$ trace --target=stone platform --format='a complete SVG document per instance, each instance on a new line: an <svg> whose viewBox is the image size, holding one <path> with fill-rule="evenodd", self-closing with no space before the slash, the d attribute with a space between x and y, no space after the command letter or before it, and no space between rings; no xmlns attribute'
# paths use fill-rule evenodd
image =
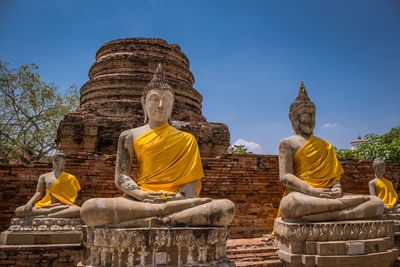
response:
<svg viewBox="0 0 400 267"><path fill-rule="evenodd" d="M80 218L40 218L24 217L22 218L13 218L11 221L11 226L5 231L1 233L0 242L4 245L25 245L48 244L77 244L81 243L82 225Z"/></svg>
<svg viewBox="0 0 400 267"><path fill-rule="evenodd" d="M394 243L396 248L400 249L400 214L384 214L382 217L383 220L393 220L394 224Z"/></svg>
<svg viewBox="0 0 400 267"><path fill-rule="evenodd" d="M228 233L227 228L222 227L192 228L120 228L113 229L109 228L91 228L83 226L83 242L84 248L82 260L79 266L191 266L234 266L226 256L226 244L228 237Z"/></svg>
<svg viewBox="0 0 400 267"><path fill-rule="evenodd" d="M365 267L370 266L392 266L398 256L399 250L394 248L393 227L393 221L389 220L374 220L344 221L312 223L297 223L285 222L281 218L277 218L274 225L275 239L278 249L278 256L283 261L285 266L322 266L326 267L333 266L361 266Z"/></svg>

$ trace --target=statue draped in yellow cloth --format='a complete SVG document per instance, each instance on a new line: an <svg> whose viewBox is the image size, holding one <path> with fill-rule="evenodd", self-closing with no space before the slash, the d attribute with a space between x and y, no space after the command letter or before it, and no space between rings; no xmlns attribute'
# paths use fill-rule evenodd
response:
<svg viewBox="0 0 400 267"><path fill-rule="evenodd" d="M60 218L78 218L80 215L80 207L74 204L80 190L81 189L78 181L75 176L72 175L63 171L65 163L65 155L58 149L53 158L53 171L40 176L34 196L29 200L27 204L17 208L15 212L18 217L34 216ZM44 197L40 200L37 199L45 193Z"/></svg>
<svg viewBox="0 0 400 267"><path fill-rule="evenodd" d="M398 202L399 197L391 181L385 178L384 179L385 171L385 161L380 159L379 154L373 163L373 166L375 174L375 178L369 182L369 188L370 194L378 197L382 200L385 205L385 214L396 213L400 213L400 205Z"/></svg>
<svg viewBox="0 0 400 267"><path fill-rule="evenodd" d="M65 172L62 172L58 177L51 187L46 189L46 195L39 201L35 203L35 207L38 208L48 207L55 203L52 202L52 197L53 197L62 203L72 206L76 206L74 203L78 195L78 191L81 189L78 181L75 176Z"/></svg>
<svg viewBox="0 0 400 267"><path fill-rule="evenodd" d="M125 131L119 136L115 175L115 184L126 195L116 198L102 198L90 199L83 204L81 210L81 218L89 226L137 227L165 225L176 226L182 225L191 226L226 226L231 222L234 216L234 205L231 201L226 199L214 200L198 197L201 187L201 180L204 176L197 142L191 134L177 130L168 124L172 111L174 99L174 93L171 87L166 83L161 65L159 65L153 79L145 89L142 98L146 125ZM132 161L136 154L138 169L135 177L130 177Z"/></svg>
<svg viewBox="0 0 400 267"><path fill-rule="evenodd" d="M310 100L305 89L303 82L301 82L297 98L291 106L289 115L295 135L281 140L279 146L279 157L280 181L287 188L280 204L280 216L285 220L326 221L376 218L383 213L383 202L375 196L343 194L340 182L340 178L343 170L330 143L313 135L315 124L315 106Z"/></svg>
<svg viewBox="0 0 400 267"><path fill-rule="evenodd" d="M145 191L151 191L156 192L163 191L169 193L177 193L180 188L184 185L193 182L198 181L197 195L200 193L201 186L200 179L204 177L203 169L199 152L196 140L193 135L178 130L166 123L165 123L136 138L134 144L134 150L137 157L138 169L135 181L137 185ZM153 160L148 160L150 158Z"/></svg>
<svg viewBox="0 0 400 267"><path fill-rule="evenodd" d="M319 138L313 135L311 135L303 146L295 153L293 163L294 175L313 187L322 188L328 188L333 186L336 182L340 180L343 170L337 158L334 150L331 144L327 141Z"/></svg>

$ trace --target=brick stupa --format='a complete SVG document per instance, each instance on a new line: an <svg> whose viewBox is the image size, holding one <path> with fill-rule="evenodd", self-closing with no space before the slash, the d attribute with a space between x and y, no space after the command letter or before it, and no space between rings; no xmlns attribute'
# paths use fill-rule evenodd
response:
<svg viewBox="0 0 400 267"><path fill-rule="evenodd" d="M89 81L82 86L80 90L81 96L79 108L74 112L66 115L60 124L56 140L61 143L65 153L86 152L101 154L112 154L116 153L118 138L121 132L127 129L138 127L144 124L144 116L141 101L142 91L150 81L159 63L161 63L166 76L166 80L175 91L175 102L171 120L171 124L177 128L192 133L198 141L202 156L215 156L227 151L230 141L230 134L226 125L221 123L208 123L202 113L202 96L193 88L194 77L189 68L190 62L178 45L168 43L162 39L130 38L111 41L103 45L96 53L96 60L89 72Z"/></svg>

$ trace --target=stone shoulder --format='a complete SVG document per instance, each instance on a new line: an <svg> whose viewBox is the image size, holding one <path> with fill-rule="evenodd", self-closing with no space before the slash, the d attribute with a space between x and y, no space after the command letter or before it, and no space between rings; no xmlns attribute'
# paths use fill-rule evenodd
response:
<svg viewBox="0 0 400 267"><path fill-rule="evenodd" d="M131 129L126 130L121 133L119 138L124 138L128 140L132 140L132 142L138 137L146 132L147 132L148 129L147 129L146 125L143 126Z"/></svg>
<svg viewBox="0 0 400 267"><path fill-rule="evenodd" d="M293 149L294 147L294 145L297 141L296 136L290 136L280 140L279 145L279 150L284 149L291 148Z"/></svg>

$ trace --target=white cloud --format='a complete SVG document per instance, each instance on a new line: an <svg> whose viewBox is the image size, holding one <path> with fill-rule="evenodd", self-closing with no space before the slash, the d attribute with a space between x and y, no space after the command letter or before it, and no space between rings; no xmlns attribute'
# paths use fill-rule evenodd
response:
<svg viewBox="0 0 400 267"><path fill-rule="evenodd" d="M326 123L322 125L322 128L330 128L337 127L340 125L337 123Z"/></svg>
<svg viewBox="0 0 400 267"><path fill-rule="evenodd" d="M261 154L263 153L263 149L261 145L257 143L250 141L250 142L240 138L234 142L233 145L243 145L247 148L249 152L253 152L255 154Z"/></svg>

